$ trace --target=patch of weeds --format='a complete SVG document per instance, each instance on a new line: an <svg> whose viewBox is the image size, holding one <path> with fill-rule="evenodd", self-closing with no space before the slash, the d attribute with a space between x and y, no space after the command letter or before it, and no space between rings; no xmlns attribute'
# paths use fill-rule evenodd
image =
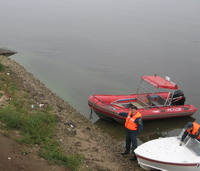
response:
<svg viewBox="0 0 200 171"><path fill-rule="evenodd" d="M59 147L58 143L54 141L50 142L47 143L42 146L40 152L39 150L39 155L47 160L48 160L52 162L60 165L63 165L67 166L67 158L64 153L63 153Z"/></svg>
<svg viewBox="0 0 200 171"><path fill-rule="evenodd" d="M23 144L27 144L31 145L34 144L35 141L33 140L29 134L27 134L23 133L23 136L15 140L18 141L16 142Z"/></svg>
<svg viewBox="0 0 200 171"><path fill-rule="evenodd" d="M0 111L0 120L4 122L6 126L6 128L11 129L20 129L20 128L22 124L21 116L20 116L19 112L16 111L10 108L6 108L1 110Z"/></svg>
<svg viewBox="0 0 200 171"><path fill-rule="evenodd" d="M36 144L40 144L44 142L50 138L52 138L52 134L53 135L56 122L56 117L53 115L47 114L40 112L36 113L38 114L34 114L27 116L26 115L23 119L23 123L22 130L25 134L30 135L27 137L30 137L32 141Z"/></svg>
<svg viewBox="0 0 200 171"><path fill-rule="evenodd" d="M12 97L10 101L9 101L12 106L16 108L17 111L21 111L23 109L24 105L23 101L18 99L14 97Z"/></svg>
<svg viewBox="0 0 200 171"><path fill-rule="evenodd" d="M78 171L80 167L83 162L84 157L83 156L83 155L78 154L75 154L71 155L68 159L68 163L67 167L72 170L74 171Z"/></svg>
<svg viewBox="0 0 200 171"><path fill-rule="evenodd" d="M56 122L57 121L55 116L53 115L47 114L40 112L33 114L27 113L23 113L16 111L16 110L9 107L1 110L0 111L0 120L4 122L6 126L6 128L13 129L21 130L23 132L24 136L24 142L30 142L34 144L39 144L44 142L48 140L46 139L52 138L52 134L53 135Z"/></svg>
<svg viewBox="0 0 200 171"><path fill-rule="evenodd" d="M3 64L0 63L0 72L4 71L5 68Z"/></svg>
<svg viewBox="0 0 200 171"><path fill-rule="evenodd" d="M24 98L29 99L32 97L30 96L32 95L28 94L28 92L25 92L23 96Z"/></svg>
<svg viewBox="0 0 200 171"><path fill-rule="evenodd" d="M0 92L0 96L1 98L4 94Z"/></svg>
<svg viewBox="0 0 200 171"><path fill-rule="evenodd" d="M56 142L51 142L53 143L49 143L44 146L43 145L40 151L39 150L39 155L47 160L57 164L59 165L63 165L70 169L70 170L74 171L78 171L81 165L84 158L82 155L76 154L73 155L69 157L65 157L67 156L61 150Z"/></svg>
<svg viewBox="0 0 200 171"><path fill-rule="evenodd" d="M53 107L52 106L48 106L44 108L42 108L44 112L49 112L53 111Z"/></svg>
<svg viewBox="0 0 200 171"><path fill-rule="evenodd" d="M13 93L18 90L18 86L17 88L16 84L12 83L14 84L11 84L9 89L10 89L11 94L15 94Z"/></svg>
<svg viewBox="0 0 200 171"><path fill-rule="evenodd" d="M0 72L0 81L1 83L5 83L6 77L7 77L4 72Z"/></svg>
<svg viewBox="0 0 200 171"><path fill-rule="evenodd" d="M4 87L1 83L0 81L0 90L4 90Z"/></svg>

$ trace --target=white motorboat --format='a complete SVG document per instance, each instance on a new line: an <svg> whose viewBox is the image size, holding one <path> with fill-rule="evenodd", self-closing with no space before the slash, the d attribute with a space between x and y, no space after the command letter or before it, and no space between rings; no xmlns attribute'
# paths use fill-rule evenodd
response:
<svg viewBox="0 0 200 171"><path fill-rule="evenodd" d="M137 157L138 162L141 167L146 170L150 170L154 169L166 171L200 171L200 142L195 139L189 137L189 136L185 138L185 139L182 146L180 146L180 140L184 131L184 129L179 136L175 137L160 138L153 140L151 140L139 146L134 151Z"/></svg>

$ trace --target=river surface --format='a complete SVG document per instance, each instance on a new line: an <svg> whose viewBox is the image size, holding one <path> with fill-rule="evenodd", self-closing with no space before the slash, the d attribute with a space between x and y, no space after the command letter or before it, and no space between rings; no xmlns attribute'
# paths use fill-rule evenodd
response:
<svg viewBox="0 0 200 171"><path fill-rule="evenodd" d="M90 110L87 104L88 97L92 94L127 94L136 93L141 75L154 75L169 76L173 82L177 83L185 93L187 99L186 102L192 104L198 108L200 107L199 96L200 98L200 24L200 1L198 0L125 0L111 1L102 0L16 0L0 0L0 4L1 8L0 13L0 47L6 47L19 53L11 57L20 63L43 82L58 95L67 101L83 115L88 119L90 115ZM186 122L195 120L200 122L199 111L191 117L144 122L144 129L140 137L142 142L161 136L170 136L177 135ZM124 131L123 126L116 123L99 120L97 116L93 114L92 122L102 128L112 136L120 141L124 139Z"/></svg>

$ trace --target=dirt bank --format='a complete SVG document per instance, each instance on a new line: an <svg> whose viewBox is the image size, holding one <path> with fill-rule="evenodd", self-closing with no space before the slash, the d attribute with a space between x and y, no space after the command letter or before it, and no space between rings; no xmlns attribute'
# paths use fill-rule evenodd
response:
<svg viewBox="0 0 200 171"><path fill-rule="evenodd" d="M137 162L133 162L129 161L129 158L125 158L120 155L120 153L123 149L122 144L120 144L101 131L97 126L93 125L85 118L73 108L66 102L50 90L41 82L30 73L23 67L16 62L4 56L0 56L0 62L11 69L15 75L17 81L22 89L24 89L30 93L32 98L36 102L42 104L49 105L54 107L55 115L59 116L59 121L57 127L57 138L60 142L61 145L65 150L67 154L79 153L85 155L85 161L81 169L82 170L89 170L86 168L90 168L92 170L109 170L114 171L143 170L138 166ZM63 124L70 122L77 126L71 130L69 125ZM13 146L18 147L13 141L8 148L12 148ZM0 164L0 170L7 167ZM54 167L52 166L54 170L58 170L63 168ZM33 160L33 162L27 165L34 165L36 161ZM0 153L2 153L2 144L1 143ZM51 170L49 169L36 169L39 170ZM34 157L36 158L41 161L38 157ZM16 153L13 150L12 153ZM2 157L0 154L0 159Z"/></svg>
<svg viewBox="0 0 200 171"><path fill-rule="evenodd" d="M31 149L17 143L11 139L0 133L0 170L3 171L36 171L34 170L43 171L47 171L45 170L52 171L65 171L67 170L63 167L61 167L53 165L48 164L47 161L43 160L44 159L39 158L35 152L37 150Z"/></svg>

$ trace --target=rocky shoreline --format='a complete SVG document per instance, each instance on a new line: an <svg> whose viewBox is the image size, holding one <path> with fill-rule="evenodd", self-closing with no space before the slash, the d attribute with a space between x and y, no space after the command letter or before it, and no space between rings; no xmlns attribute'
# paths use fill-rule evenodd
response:
<svg viewBox="0 0 200 171"><path fill-rule="evenodd" d="M10 56L15 54L18 53L5 48L0 48L0 55L6 56Z"/></svg>
<svg viewBox="0 0 200 171"><path fill-rule="evenodd" d="M2 64L8 67L16 76L21 88L26 90L31 96L34 101L38 104L42 104L46 105L53 106L55 115L58 116L59 120L56 130L56 137L65 151L69 155L74 153L83 154L85 158L85 160L81 170L86 170L86 168L90 168L92 170L109 170L113 171L130 170L143 170L138 166L137 162L132 162L127 158L120 156L120 152L123 151L122 145L112 139L96 126L94 125L84 117L77 111L68 103L59 97L53 92L49 89L38 79L32 74L28 72L25 68L15 61L9 58L4 56L0 56L0 60ZM71 123L75 125L73 129L66 123Z"/></svg>

